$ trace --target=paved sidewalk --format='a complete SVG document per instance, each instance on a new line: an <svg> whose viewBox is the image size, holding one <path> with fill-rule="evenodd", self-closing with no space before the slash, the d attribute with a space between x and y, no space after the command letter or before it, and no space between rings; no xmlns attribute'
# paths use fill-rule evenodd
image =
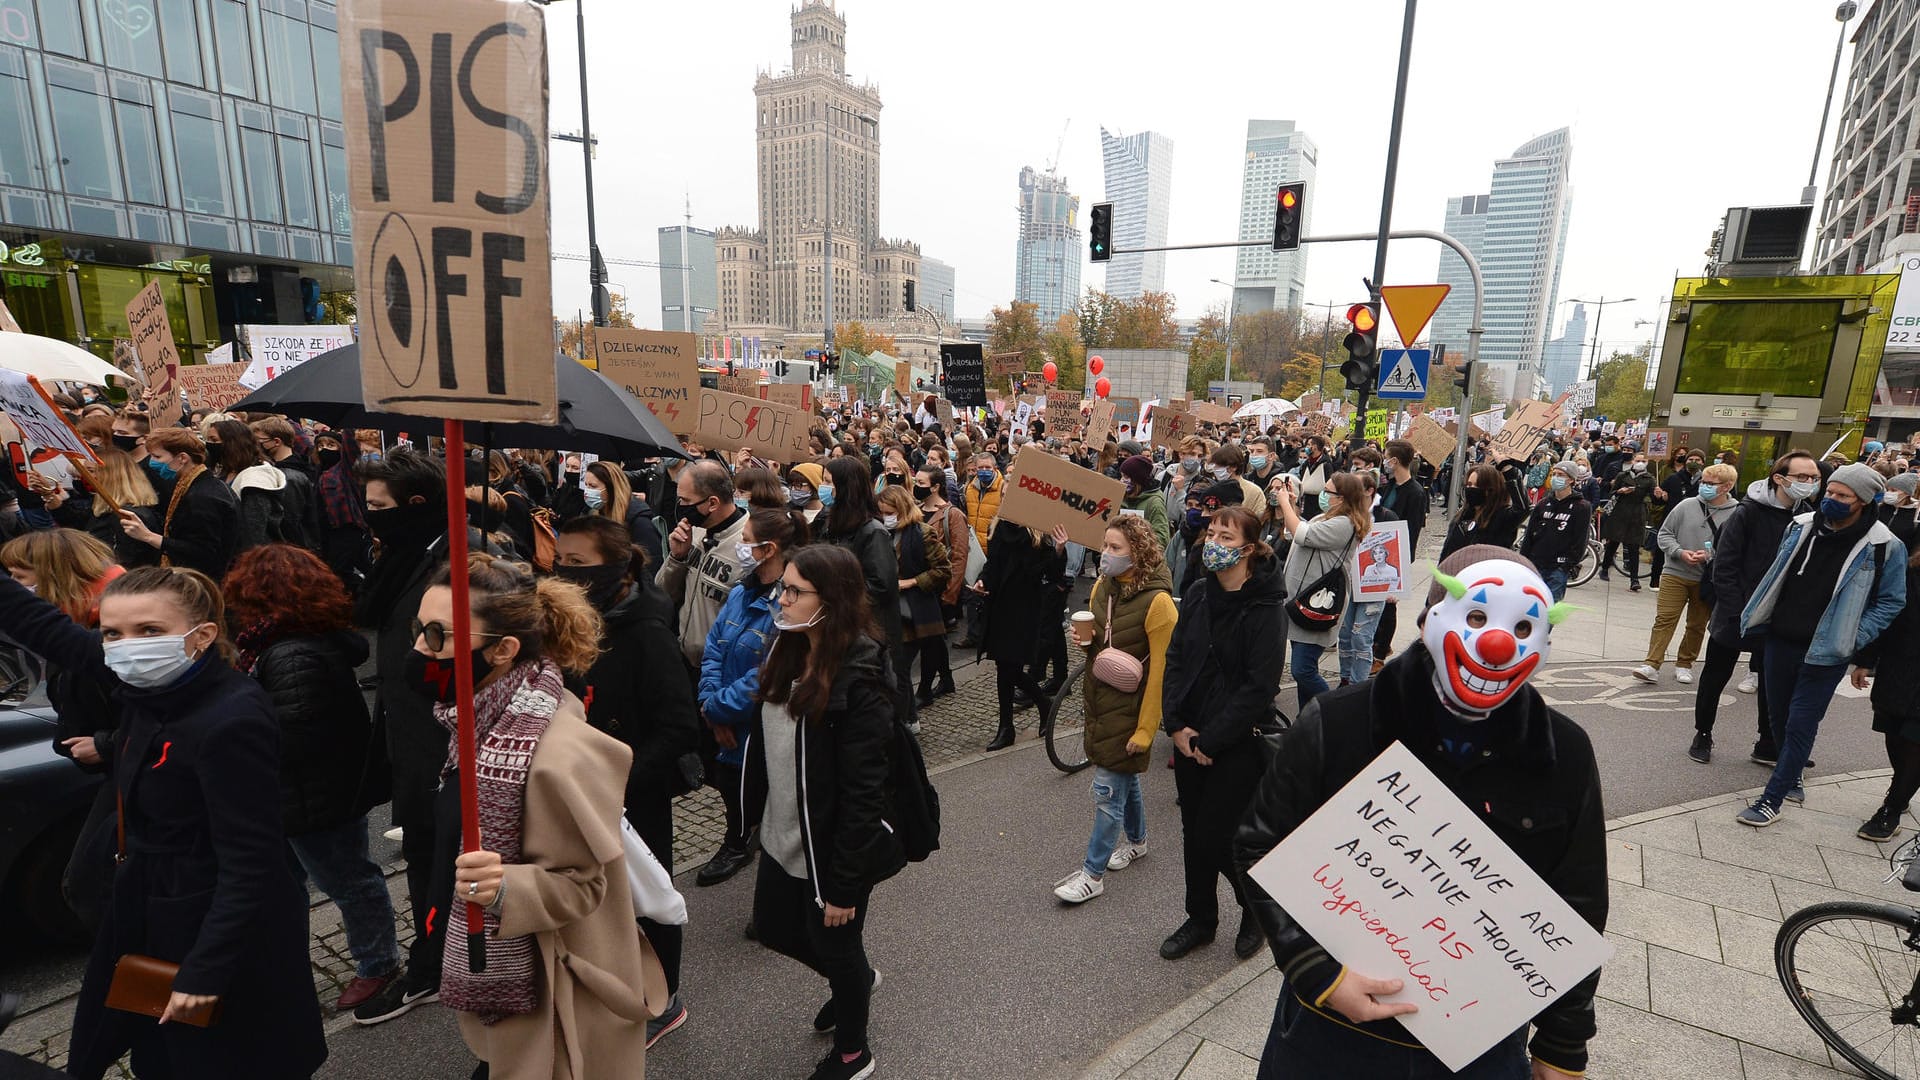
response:
<svg viewBox="0 0 1920 1080"><path fill-rule="evenodd" d="M1734 813L1758 788L1620 818L1608 825L1611 898L1608 934L1617 951L1602 973L1588 1077L1658 1077L1664 1080L1777 1080L1858 1076L1834 1057L1790 1005L1775 973L1772 942L1784 915L1835 898L1920 903L1897 883L1883 884L1891 851L1917 827L1913 813L1905 816L1903 832L1885 845L1858 839L1853 832L1880 804L1889 771L1877 769L1810 780L1806 806L1791 807L1775 825L1759 831L1733 822ZM1254 1077L1283 981L1268 955L1247 962L1119 1043L1081 1074L1083 1080L1225 1080Z"/></svg>

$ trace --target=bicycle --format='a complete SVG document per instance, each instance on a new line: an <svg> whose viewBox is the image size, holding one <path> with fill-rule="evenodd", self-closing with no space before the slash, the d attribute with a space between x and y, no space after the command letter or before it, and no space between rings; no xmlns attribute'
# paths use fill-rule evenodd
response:
<svg viewBox="0 0 1920 1080"><path fill-rule="evenodd" d="M1915 1080L1920 1077L1920 908L1867 901L1838 901L1813 905L1789 916L1776 935L1775 959L1778 976L1792 1004L1813 1030L1835 1053L1875 1080ZM1907 890L1920 892L1920 867L1913 866L1920 844L1920 834L1896 848L1890 860L1888 883L1899 877Z"/></svg>
<svg viewBox="0 0 1920 1080"><path fill-rule="evenodd" d="M1072 665L1066 678L1046 703L1051 722L1046 725L1042 733L1048 758L1055 768L1068 775L1084 770L1092 764L1086 755L1082 736L1084 725L1084 703L1080 695L1086 663L1082 662Z"/></svg>
<svg viewBox="0 0 1920 1080"><path fill-rule="evenodd" d="M1568 587L1574 587L1586 584L1594 578L1602 563L1603 546L1599 540L1588 539L1584 556L1568 575Z"/></svg>

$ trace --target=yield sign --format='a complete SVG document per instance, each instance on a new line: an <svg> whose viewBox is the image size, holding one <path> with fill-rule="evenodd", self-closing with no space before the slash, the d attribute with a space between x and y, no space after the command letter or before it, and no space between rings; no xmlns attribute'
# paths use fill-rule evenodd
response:
<svg viewBox="0 0 1920 1080"><path fill-rule="evenodd" d="M1391 316L1404 346L1411 348L1451 289L1451 285L1441 284L1381 286L1379 290L1381 298Z"/></svg>

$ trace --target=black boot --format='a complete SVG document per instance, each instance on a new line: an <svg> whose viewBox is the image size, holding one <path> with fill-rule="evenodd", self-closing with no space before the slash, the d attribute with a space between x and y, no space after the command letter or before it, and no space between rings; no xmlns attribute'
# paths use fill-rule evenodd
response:
<svg viewBox="0 0 1920 1080"><path fill-rule="evenodd" d="M1160 955L1167 960L1179 959L1199 947L1211 943L1215 935L1215 925L1202 922L1189 918L1171 935L1164 941L1160 949Z"/></svg>
<svg viewBox="0 0 1920 1080"><path fill-rule="evenodd" d="M755 848L752 841L740 841L736 838L731 836L696 875L696 884L703 887L714 885L728 880L751 862Z"/></svg>
<svg viewBox="0 0 1920 1080"><path fill-rule="evenodd" d="M934 700L933 689L929 686L922 686L916 694L915 701L919 708L928 708L933 704Z"/></svg>
<svg viewBox="0 0 1920 1080"><path fill-rule="evenodd" d="M951 671L940 672L939 680L934 689L934 695L937 697L955 694L956 688Z"/></svg>
<svg viewBox="0 0 1920 1080"><path fill-rule="evenodd" d="M1234 954L1241 959L1248 959L1258 952L1265 939L1263 931L1251 912L1243 910L1239 927L1234 942Z"/></svg>
<svg viewBox="0 0 1920 1080"><path fill-rule="evenodd" d="M1012 745L1015 740L1015 732L1011 720L1003 718L1000 722L997 733L985 748L988 753L1004 749Z"/></svg>

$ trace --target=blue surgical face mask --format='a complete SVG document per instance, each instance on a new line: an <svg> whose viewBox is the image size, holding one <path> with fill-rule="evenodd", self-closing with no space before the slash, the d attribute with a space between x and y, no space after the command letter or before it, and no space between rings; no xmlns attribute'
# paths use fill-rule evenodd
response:
<svg viewBox="0 0 1920 1080"><path fill-rule="evenodd" d="M1249 457L1248 465L1250 469L1256 472L1264 470L1269 460L1266 455L1253 455Z"/></svg>
<svg viewBox="0 0 1920 1080"><path fill-rule="evenodd" d="M605 502L605 489L591 488L583 488L582 493L584 501L590 510L599 510Z"/></svg>
<svg viewBox="0 0 1920 1080"><path fill-rule="evenodd" d="M834 488L830 486L822 486L818 491L818 497L821 502L823 507L828 508L834 506Z"/></svg>
<svg viewBox="0 0 1920 1080"><path fill-rule="evenodd" d="M976 480L980 487L984 489L990 487L995 477L995 470L989 469L977 469L975 476Z"/></svg>
<svg viewBox="0 0 1920 1080"><path fill-rule="evenodd" d="M1330 511L1332 503L1333 495L1328 491L1324 489L1318 494L1318 504L1320 509L1323 513Z"/></svg>
<svg viewBox="0 0 1920 1080"><path fill-rule="evenodd" d="M747 510L750 508L750 496L737 493L734 499L734 503L738 509Z"/></svg>
<svg viewBox="0 0 1920 1080"><path fill-rule="evenodd" d="M177 479L178 474L176 469L172 466L151 458L150 457L148 463L152 470L164 480L171 481Z"/></svg>
<svg viewBox="0 0 1920 1080"><path fill-rule="evenodd" d="M1718 485L1707 483L1701 483L1698 488L1698 494L1701 500L1711 502L1719 498L1722 489Z"/></svg>
<svg viewBox="0 0 1920 1080"><path fill-rule="evenodd" d="M1209 540L1204 543L1202 550L1202 565L1206 570L1216 573L1232 567L1240 562L1244 553L1240 548L1232 547L1217 541Z"/></svg>
<svg viewBox="0 0 1920 1080"><path fill-rule="evenodd" d="M1567 491L1570 481L1566 476L1559 474L1552 474L1549 479L1550 486L1557 493Z"/></svg>
<svg viewBox="0 0 1920 1080"><path fill-rule="evenodd" d="M1823 518L1830 522L1836 522L1844 519L1854 512L1854 507L1833 497L1829 496L1822 499L1819 505L1819 510Z"/></svg>

